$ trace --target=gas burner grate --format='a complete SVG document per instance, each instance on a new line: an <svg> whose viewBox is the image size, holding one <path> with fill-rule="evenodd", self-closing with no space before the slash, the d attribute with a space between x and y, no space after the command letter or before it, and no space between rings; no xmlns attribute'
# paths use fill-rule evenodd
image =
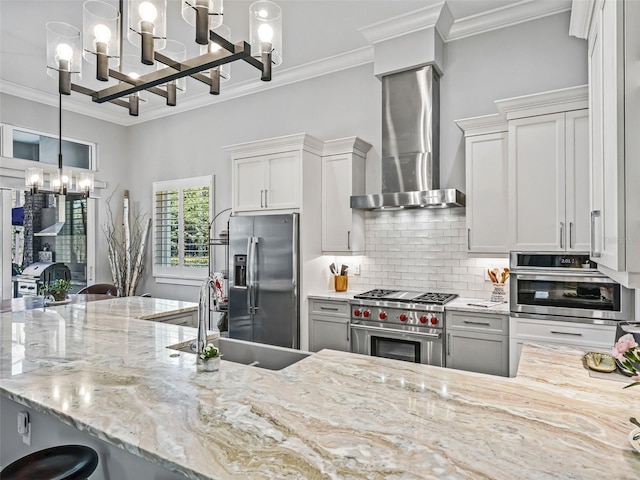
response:
<svg viewBox="0 0 640 480"><path fill-rule="evenodd" d="M361 299L379 299L398 292L397 290L383 289L374 289L354 296L354 298Z"/></svg>
<svg viewBox="0 0 640 480"><path fill-rule="evenodd" d="M414 298L411 300L413 303L426 304L431 304L444 305L458 296L457 294L437 293L432 292L428 292Z"/></svg>

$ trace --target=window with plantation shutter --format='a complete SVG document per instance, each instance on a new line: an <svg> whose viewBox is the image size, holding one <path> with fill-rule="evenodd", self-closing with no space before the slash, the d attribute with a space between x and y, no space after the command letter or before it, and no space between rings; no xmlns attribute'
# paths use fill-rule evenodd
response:
<svg viewBox="0 0 640 480"><path fill-rule="evenodd" d="M154 204L153 221L154 234L153 271L157 281L164 283L190 284L207 276L209 260L209 224L213 205L213 176L207 176L153 183Z"/></svg>

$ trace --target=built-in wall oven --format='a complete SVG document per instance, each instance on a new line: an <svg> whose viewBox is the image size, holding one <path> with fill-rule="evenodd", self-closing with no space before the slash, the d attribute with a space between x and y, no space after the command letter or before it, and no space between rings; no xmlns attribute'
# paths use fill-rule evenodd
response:
<svg viewBox="0 0 640 480"><path fill-rule="evenodd" d="M633 298L630 291L597 270L595 264L589 261L589 255L548 253L512 252L510 259L510 308L512 316L533 318L552 319L585 323L614 324L622 320L629 320L633 318Z"/></svg>
<svg viewBox="0 0 640 480"><path fill-rule="evenodd" d="M457 295L376 289L355 296L351 302L351 352L356 353L436 366L445 366L445 356L444 337L445 319L444 304Z"/></svg>

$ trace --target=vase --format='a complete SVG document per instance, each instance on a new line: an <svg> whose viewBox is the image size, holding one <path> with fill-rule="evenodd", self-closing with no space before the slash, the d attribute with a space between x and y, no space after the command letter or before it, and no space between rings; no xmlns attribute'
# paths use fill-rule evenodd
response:
<svg viewBox="0 0 640 480"><path fill-rule="evenodd" d="M495 302L505 302L506 298L506 294L504 286L506 284L502 283L494 283L494 289L491 296L490 301Z"/></svg>
<svg viewBox="0 0 640 480"><path fill-rule="evenodd" d="M213 357L215 358L210 358L205 360L201 360L202 369L203 371L212 372L217 371L219 370L220 362L220 357Z"/></svg>

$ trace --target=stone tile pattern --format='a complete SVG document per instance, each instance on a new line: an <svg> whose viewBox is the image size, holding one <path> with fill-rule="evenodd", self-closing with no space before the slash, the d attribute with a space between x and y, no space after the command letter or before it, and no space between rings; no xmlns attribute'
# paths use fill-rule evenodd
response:
<svg viewBox="0 0 640 480"><path fill-rule="evenodd" d="M508 258L495 258L471 256L466 251L467 234L465 212L462 208L449 209L421 209L367 212L366 223L366 255L362 257L361 275L349 277L349 288L353 291L376 287L404 288L455 293L464 297L489 299L493 288L492 283L485 279L486 268L500 268L508 266ZM348 264L349 259L341 258Z"/></svg>

